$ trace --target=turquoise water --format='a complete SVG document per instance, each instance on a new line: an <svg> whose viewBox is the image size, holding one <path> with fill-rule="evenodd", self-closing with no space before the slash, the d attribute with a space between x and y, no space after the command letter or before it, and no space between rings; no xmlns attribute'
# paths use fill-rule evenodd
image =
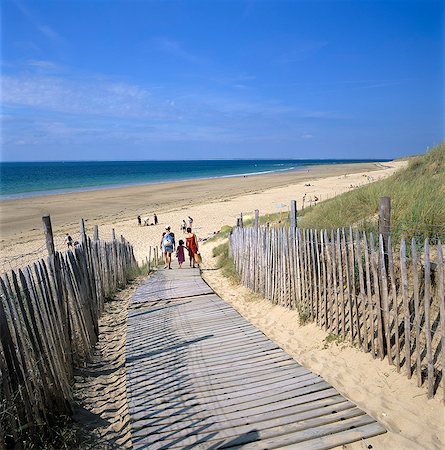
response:
<svg viewBox="0 0 445 450"><path fill-rule="evenodd" d="M295 170L301 169L311 165L362 162L357 160L201 160L197 161L120 161L90 162L0 162L0 199L25 197L63 192L69 192L141 184L194 179L211 178Z"/></svg>

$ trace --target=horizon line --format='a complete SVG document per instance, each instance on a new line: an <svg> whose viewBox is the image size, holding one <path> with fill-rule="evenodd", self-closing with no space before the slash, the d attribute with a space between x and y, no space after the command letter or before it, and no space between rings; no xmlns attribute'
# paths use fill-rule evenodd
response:
<svg viewBox="0 0 445 450"><path fill-rule="evenodd" d="M369 162L377 162L382 161L387 162L402 158L407 158L411 156L405 156L397 158L211 158L199 159L201 158L183 159L128 159L130 160L122 159L106 159L102 160L98 159L73 160L69 159L59 160L0 160L0 163L51 163L55 162L59 163L86 162L176 162L199 161L346 161Z"/></svg>

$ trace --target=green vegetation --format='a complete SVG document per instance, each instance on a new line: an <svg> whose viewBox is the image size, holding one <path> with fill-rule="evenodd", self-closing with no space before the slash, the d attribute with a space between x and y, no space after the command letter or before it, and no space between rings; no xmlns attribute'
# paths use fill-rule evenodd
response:
<svg viewBox="0 0 445 450"><path fill-rule="evenodd" d="M224 225L223 227L222 225L220 232L216 234L207 240L206 242L210 242L225 238L227 238L229 235L232 229L232 227L228 225Z"/></svg>
<svg viewBox="0 0 445 450"><path fill-rule="evenodd" d="M140 276L145 276L147 273L147 265L145 262L143 265L137 266L133 266L127 273L127 278L128 282L132 282Z"/></svg>
<svg viewBox="0 0 445 450"><path fill-rule="evenodd" d="M362 229L375 230L377 226L377 219L379 198L383 196L390 196L392 205L391 216L391 234L397 236L403 234L408 237L416 236L420 237L445 238L445 141L424 155L411 158L407 167L388 178L348 192L314 206L303 211L300 215L299 225L304 228L327 229L358 225Z"/></svg>
<svg viewBox="0 0 445 450"><path fill-rule="evenodd" d="M323 348L326 349L330 346L329 345L334 343L337 345L338 345L343 342L343 341L342 337L338 334L333 333L329 333L324 340L324 343Z"/></svg>
<svg viewBox="0 0 445 450"><path fill-rule="evenodd" d="M217 267L222 270L223 275L228 278L234 282L240 282L240 276L236 271L235 266L233 260L229 257L228 250L229 250L228 241L225 242L217 246L213 250L213 256L218 258L218 263Z"/></svg>

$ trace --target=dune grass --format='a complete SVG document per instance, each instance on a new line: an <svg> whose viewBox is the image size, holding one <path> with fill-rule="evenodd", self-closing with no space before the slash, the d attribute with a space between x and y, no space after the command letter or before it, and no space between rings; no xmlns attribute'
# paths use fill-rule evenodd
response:
<svg viewBox="0 0 445 450"><path fill-rule="evenodd" d="M217 265L218 269L222 269L222 274L233 282L240 283L240 277L235 268L234 262L229 256L229 249L228 240L225 240L223 243L213 248L213 256L218 258L217 261Z"/></svg>
<svg viewBox="0 0 445 450"><path fill-rule="evenodd" d="M424 155L411 158L406 168L399 171L390 177L353 190L321 203L311 208L305 209L300 215L299 226L304 228L325 229L353 226L358 226L363 229L376 229L378 212L379 198L385 196L391 197L391 234L396 235L427 237L445 237L445 141Z"/></svg>

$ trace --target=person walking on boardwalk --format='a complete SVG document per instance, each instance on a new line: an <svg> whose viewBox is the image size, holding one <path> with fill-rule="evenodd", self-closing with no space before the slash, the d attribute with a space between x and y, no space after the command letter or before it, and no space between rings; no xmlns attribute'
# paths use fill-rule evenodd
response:
<svg viewBox="0 0 445 450"><path fill-rule="evenodd" d="M176 254L178 261L179 267L182 268L182 265L185 261L185 252L184 254L185 249L184 242L183 240L179 240L178 246L177 249Z"/></svg>
<svg viewBox="0 0 445 450"><path fill-rule="evenodd" d="M196 236L192 231L191 227L187 227L186 241L186 245L189 253L190 263L190 267L195 267L195 256L198 252L198 245Z"/></svg>
<svg viewBox="0 0 445 450"><path fill-rule="evenodd" d="M171 269L171 256L175 248L175 239L174 234L171 230L171 227L167 225L165 228L166 230L162 235L160 247L163 251L164 257L165 268Z"/></svg>

